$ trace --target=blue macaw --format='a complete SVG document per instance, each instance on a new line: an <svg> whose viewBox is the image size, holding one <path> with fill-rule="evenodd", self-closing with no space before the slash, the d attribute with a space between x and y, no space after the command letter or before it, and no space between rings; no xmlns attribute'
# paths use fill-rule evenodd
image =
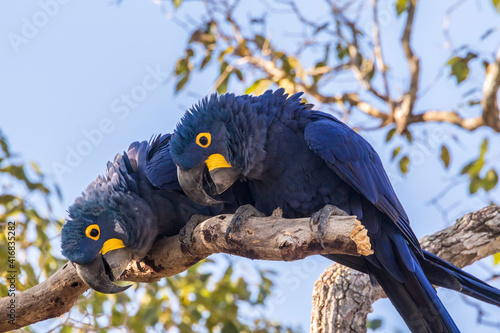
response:
<svg viewBox="0 0 500 333"><path fill-rule="evenodd" d="M132 143L126 153L116 155L113 163L108 162L106 175L97 177L68 210L69 217L62 230L62 252L75 266L79 275L91 288L104 293L116 293L129 288L115 285L112 281L119 277L130 261L144 258L149 251L153 243L158 237L176 235L194 215L212 216L224 213L233 213L238 206L251 201L250 197L240 195L246 191L241 185L238 189L238 201L232 196L231 191L220 198L225 203L209 207L196 204L185 195L177 180L177 169L171 158L169 144L170 134L156 137L150 144L146 141Z"/></svg>
<svg viewBox="0 0 500 333"><path fill-rule="evenodd" d="M274 92L268 91L260 96L226 94L219 96L215 94L202 100L185 114L175 130L171 140L171 155L178 168L179 181L186 194L199 204L212 205L221 203L204 190L209 187L218 194L222 193L238 180L248 183L256 208L245 206L239 208L230 228L236 229L246 217L260 212L269 215L279 206L283 211L283 216L288 218L311 217L311 223L318 224L320 238L326 222L332 214L356 215L368 232L374 254L369 256L328 255L327 257L347 266L369 274L372 280L381 286L412 332L459 332L457 327L438 297L431 283L468 294L481 300L500 306L500 291L441 259L422 250L410 226L408 217L393 189L379 157L371 145L353 130L333 116L313 109L313 105L301 103L300 93L288 97L282 88Z"/></svg>

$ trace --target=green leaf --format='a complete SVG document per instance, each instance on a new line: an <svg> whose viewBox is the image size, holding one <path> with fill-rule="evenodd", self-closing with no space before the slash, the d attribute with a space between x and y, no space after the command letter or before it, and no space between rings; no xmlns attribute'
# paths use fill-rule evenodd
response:
<svg viewBox="0 0 500 333"><path fill-rule="evenodd" d="M263 93L269 86L272 82L271 80L267 79L257 79L251 86L245 90L245 94L249 94L253 93L255 95L259 95Z"/></svg>
<svg viewBox="0 0 500 333"><path fill-rule="evenodd" d="M494 169L490 169L486 174L482 182L483 183L482 186L485 190L485 191L489 191L496 187L496 186L498 182L498 176L495 170Z"/></svg>
<svg viewBox="0 0 500 333"><path fill-rule="evenodd" d="M413 142L412 141L412 135L410 131L408 130L406 130L405 135L406 138L409 143Z"/></svg>
<svg viewBox="0 0 500 333"><path fill-rule="evenodd" d="M238 330L236 326L230 321L226 321L223 325L221 332L222 333L238 333Z"/></svg>
<svg viewBox="0 0 500 333"><path fill-rule="evenodd" d="M443 162L445 167L448 168L450 163L450 156L448 148L444 145L441 148L441 152L440 156L442 161Z"/></svg>
<svg viewBox="0 0 500 333"><path fill-rule="evenodd" d="M485 156L487 152L488 148L488 141L485 137L481 145L479 157L477 159L470 162L466 165L465 165L461 171L461 174L469 174L470 179L474 178L478 178L479 180L479 174L481 171L485 163Z"/></svg>
<svg viewBox="0 0 500 333"><path fill-rule="evenodd" d="M368 328L374 331L381 327L382 325L382 320L380 319L372 319L374 320L369 320L367 323L367 328Z"/></svg>
<svg viewBox="0 0 500 333"><path fill-rule="evenodd" d="M402 173L405 174L408 172L408 167L410 160L408 156L406 155L402 157L399 162L399 166Z"/></svg>
<svg viewBox="0 0 500 333"><path fill-rule="evenodd" d="M389 142L393 137L396 132L396 128L393 128L387 132L386 138L386 142Z"/></svg>
<svg viewBox="0 0 500 333"><path fill-rule="evenodd" d="M181 4L183 0L172 0L173 3L175 8L178 9Z"/></svg>
<svg viewBox="0 0 500 333"><path fill-rule="evenodd" d="M189 74L188 74L184 76L177 82L175 90L176 93L183 89L183 88L188 81L189 79Z"/></svg>
<svg viewBox="0 0 500 333"><path fill-rule="evenodd" d="M455 77L457 81L457 84L459 84L465 80L468 76L469 72L468 62L472 59L476 58L478 56L470 51L464 58L457 56L451 58L447 63L447 65L451 66L451 71L450 75Z"/></svg>
<svg viewBox="0 0 500 333"><path fill-rule="evenodd" d="M472 177L477 177L478 173L479 174L483 167L485 163L484 158L480 156L477 160L473 162L472 166L468 169L468 174Z"/></svg>
<svg viewBox="0 0 500 333"><path fill-rule="evenodd" d="M469 171L476 161L473 161L464 166L460 173L462 175L463 175L469 172Z"/></svg>
<svg viewBox="0 0 500 333"><path fill-rule="evenodd" d="M348 51L347 47L343 47L339 42L336 47L337 56L341 61L345 56L349 55L349 51ZM326 62L324 61L318 64L321 64L322 66L326 66ZM319 66L317 65L317 67L321 67Z"/></svg>
<svg viewBox="0 0 500 333"><path fill-rule="evenodd" d="M176 76L178 76L186 72L190 72L191 68L192 70L192 65L189 59L193 56L189 54L191 53L187 53L186 57L179 59L176 64L174 72Z"/></svg>
<svg viewBox="0 0 500 333"><path fill-rule="evenodd" d="M489 139L485 138L482 143L480 149L480 157L484 157L488 149L488 140Z"/></svg>
<svg viewBox="0 0 500 333"><path fill-rule="evenodd" d="M234 72L237 76L240 81L243 81L243 76L242 72L238 69L234 69Z"/></svg>
<svg viewBox="0 0 500 333"><path fill-rule="evenodd" d="M450 58L446 64L452 66L457 63L463 60L461 57L456 56L451 58Z"/></svg>
<svg viewBox="0 0 500 333"><path fill-rule="evenodd" d="M294 75L290 72L292 72L293 68L289 61L289 59L287 56L283 55L281 58L282 66L282 68L286 75Z"/></svg>
<svg viewBox="0 0 500 333"><path fill-rule="evenodd" d="M200 66L200 70L202 70L210 61L212 57L212 52L207 52L207 53L202 62Z"/></svg>
<svg viewBox="0 0 500 333"><path fill-rule="evenodd" d="M31 161L30 164L36 173L40 176L42 176L41 170L40 169L38 165L33 161Z"/></svg>
<svg viewBox="0 0 500 333"><path fill-rule="evenodd" d="M234 48L231 46L230 45L227 49L221 52L218 58L218 61L221 62L224 60L224 56L227 54L233 53L234 52Z"/></svg>
<svg viewBox="0 0 500 333"><path fill-rule="evenodd" d="M396 11L399 17L399 15L400 15L406 10L407 6L407 0L397 0L396 5Z"/></svg>
<svg viewBox="0 0 500 333"><path fill-rule="evenodd" d="M230 75L231 77L232 72L226 72L227 69L229 65L228 63L224 61L224 62L221 63L220 68L220 77L218 78L225 76L223 80L216 88L217 92L220 94L227 92L227 86L229 81Z"/></svg>
<svg viewBox="0 0 500 333"><path fill-rule="evenodd" d="M401 146L396 147L394 150L393 149L391 160L394 160L396 156L400 153L401 149Z"/></svg>
<svg viewBox="0 0 500 333"><path fill-rule="evenodd" d="M265 39L262 35L256 34L254 37L255 40L254 41L257 46L261 49L263 48L266 42L266 37Z"/></svg>
<svg viewBox="0 0 500 333"><path fill-rule="evenodd" d="M215 37L211 31L210 32L210 28L208 28L204 31L203 31L199 29L195 31L194 31L189 40L189 44L194 42L202 44L206 49L213 49L215 42Z"/></svg>
<svg viewBox="0 0 500 333"><path fill-rule="evenodd" d="M476 193L482 186L482 182L480 178L479 177L475 177L473 178L472 178L470 183L469 186L469 193L472 194Z"/></svg>
<svg viewBox="0 0 500 333"><path fill-rule="evenodd" d="M62 329L58 332L63 333L69 333L73 331L73 328L70 326L62 326Z"/></svg>
<svg viewBox="0 0 500 333"><path fill-rule="evenodd" d="M225 78L219 85L216 90L219 94L223 94L223 93L227 92L227 88L229 80L231 73L229 73Z"/></svg>
<svg viewBox="0 0 500 333"><path fill-rule="evenodd" d="M500 12L500 0L492 0L492 3L495 8L496 8L497 12Z"/></svg>
<svg viewBox="0 0 500 333"><path fill-rule="evenodd" d="M220 68L220 74L222 74L227 70L225 69L229 66L228 62L225 61L221 63Z"/></svg>
<svg viewBox="0 0 500 333"><path fill-rule="evenodd" d="M8 145L5 139L4 138L0 138L0 145L6 156L6 157L10 157L10 154Z"/></svg>
<svg viewBox="0 0 500 333"><path fill-rule="evenodd" d="M500 252L493 255L493 264L496 265L500 264Z"/></svg>

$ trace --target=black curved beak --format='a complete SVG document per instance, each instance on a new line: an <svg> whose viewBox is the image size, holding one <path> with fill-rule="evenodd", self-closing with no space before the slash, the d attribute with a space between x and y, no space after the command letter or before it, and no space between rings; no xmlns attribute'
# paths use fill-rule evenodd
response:
<svg viewBox="0 0 500 333"><path fill-rule="evenodd" d="M119 249L110 251L103 255L99 254L89 265L76 265L77 272L80 277L88 286L101 293L112 294L118 293L127 290L131 285L125 286L119 286L113 283L123 272L131 260L131 252L126 248Z"/></svg>
<svg viewBox="0 0 500 333"><path fill-rule="evenodd" d="M202 164L198 166L189 170L186 170L179 167L177 168L177 172L179 183L183 190L190 199L199 204L207 206L212 206L223 203L223 202L215 199L208 195L203 187L204 174L206 166Z"/></svg>
<svg viewBox="0 0 500 333"><path fill-rule="evenodd" d="M211 178L216 187L217 194L220 194L227 190L238 178L239 174L237 171L232 168L218 168L210 171L209 172Z"/></svg>

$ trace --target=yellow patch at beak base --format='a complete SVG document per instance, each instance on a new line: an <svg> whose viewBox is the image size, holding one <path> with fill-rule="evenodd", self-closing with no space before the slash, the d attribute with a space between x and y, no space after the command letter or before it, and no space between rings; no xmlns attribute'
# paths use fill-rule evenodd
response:
<svg viewBox="0 0 500 333"><path fill-rule="evenodd" d="M104 255L105 254L110 251L122 248L126 247L125 246L122 240L115 238L111 238L104 243L100 253Z"/></svg>
<svg viewBox="0 0 500 333"><path fill-rule="evenodd" d="M232 168L231 164L228 163L223 155L219 154L211 154L208 159L205 161L209 171L214 170L212 169L227 168Z"/></svg>

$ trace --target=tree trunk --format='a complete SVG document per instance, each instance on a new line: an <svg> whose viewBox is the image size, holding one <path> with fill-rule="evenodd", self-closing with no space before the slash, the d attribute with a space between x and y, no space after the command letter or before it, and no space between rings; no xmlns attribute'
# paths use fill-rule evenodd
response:
<svg viewBox="0 0 500 333"><path fill-rule="evenodd" d="M315 284L313 294L313 306L311 318L311 332L317 333L352 332L361 333L367 330L367 316L372 310L372 303L385 295L379 286L373 287L367 274L361 273L338 264L334 264L324 271ZM493 254L500 252L500 206L490 206L473 213L468 214L457 220L455 224L441 231L420 240L422 248L461 268Z"/></svg>

